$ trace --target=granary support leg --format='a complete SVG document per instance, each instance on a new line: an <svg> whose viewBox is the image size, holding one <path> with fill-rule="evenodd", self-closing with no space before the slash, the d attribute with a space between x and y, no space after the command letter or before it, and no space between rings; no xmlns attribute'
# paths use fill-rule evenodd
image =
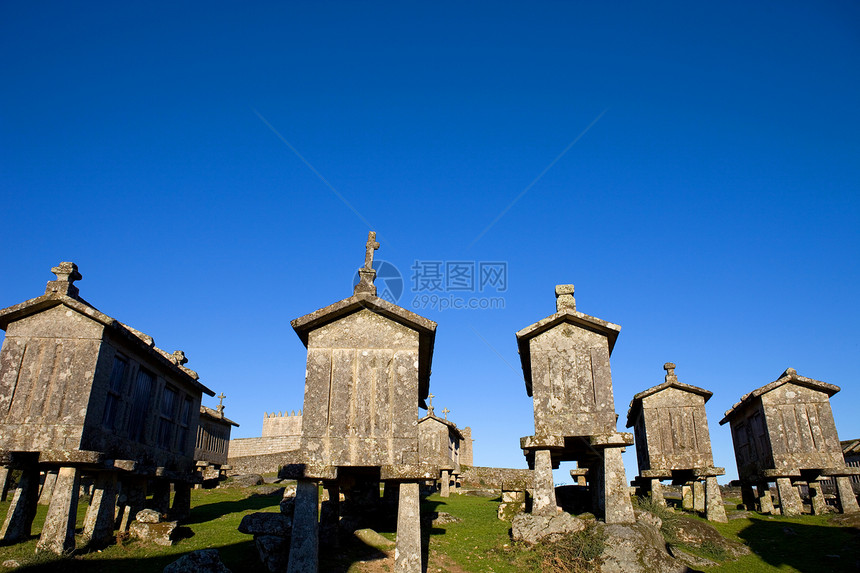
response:
<svg viewBox="0 0 860 573"><path fill-rule="evenodd" d="M703 513L705 510L705 491L704 484L701 480L697 480L692 483L693 497L693 508L696 513Z"/></svg>
<svg viewBox="0 0 860 573"><path fill-rule="evenodd" d="M96 479L92 496L84 521L83 532L84 542L88 545L99 545L108 542L113 536L117 487L117 472L100 472Z"/></svg>
<svg viewBox="0 0 860 573"><path fill-rule="evenodd" d="M58 474L58 470L52 469L46 471L40 493L38 503L41 505L49 505L51 501L51 497L54 489Z"/></svg>
<svg viewBox="0 0 860 573"><path fill-rule="evenodd" d="M759 512L766 514L775 514L775 510L768 482L760 482L757 486L759 505Z"/></svg>
<svg viewBox="0 0 860 573"><path fill-rule="evenodd" d="M605 520L606 524L629 523L634 523L635 519L632 504L627 485L622 456L621 448L604 448L603 453L604 466L603 471L605 499L604 503L605 509Z"/></svg>
<svg viewBox="0 0 860 573"><path fill-rule="evenodd" d="M339 527L339 485L337 481L323 481L326 500L322 502L320 513L320 537L325 544L333 545L337 545L338 539ZM390 482L385 484L385 491L387 492L389 488Z"/></svg>
<svg viewBox="0 0 860 573"><path fill-rule="evenodd" d="M7 542L16 542L26 539L31 533L33 520L35 516L39 492L39 469L35 465L24 468L18 486L13 496L7 515L0 533L0 540Z"/></svg>
<svg viewBox="0 0 860 573"><path fill-rule="evenodd" d="M441 497L450 497L450 476L448 470L441 470L441 489L440 493Z"/></svg>
<svg viewBox="0 0 860 573"><path fill-rule="evenodd" d="M682 509L689 511L693 511L694 507L693 490L691 486L685 483L682 487Z"/></svg>
<svg viewBox="0 0 860 573"><path fill-rule="evenodd" d="M6 501L11 480L11 472L9 468L5 466L0 466L0 501Z"/></svg>
<svg viewBox="0 0 860 573"><path fill-rule="evenodd" d="M743 504L746 510L754 510L756 506L756 499L752 484L744 483L741 486L742 505Z"/></svg>
<svg viewBox="0 0 860 573"><path fill-rule="evenodd" d="M171 518L180 521L185 521L190 517L191 505L191 486L190 482L184 481L178 481L174 483L174 498L171 510Z"/></svg>
<svg viewBox="0 0 860 573"><path fill-rule="evenodd" d="M826 503L820 481L815 480L810 480L808 483L811 506L813 515L821 515L826 513Z"/></svg>
<svg viewBox="0 0 860 573"><path fill-rule="evenodd" d="M417 482L400 483L394 571L397 573L422 573L421 535L419 486Z"/></svg>
<svg viewBox="0 0 860 573"><path fill-rule="evenodd" d="M653 502L662 507L666 507L666 503L662 488L662 482L658 479L650 479L651 485L650 489L651 493L651 498Z"/></svg>
<svg viewBox="0 0 860 573"><path fill-rule="evenodd" d="M301 478L297 483L293 520L293 525L287 572L292 573L316 573L318 569L318 551L319 543L318 536L319 532L318 523L318 486L316 481Z"/></svg>
<svg viewBox="0 0 860 573"><path fill-rule="evenodd" d="M780 509L783 516L794 516L801 515L802 511L802 503L798 491L792 483L790 478L777 478L776 483L779 497Z"/></svg>
<svg viewBox="0 0 860 573"><path fill-rule="evenodd" d="M706 519L716 522L727 523L727 517L721 492L717 480L716 476L709 476L705 478L705 507Z"/></svg>
<svg viewBox="0 0 860 573"><path fill-rule="evenodd" d="M150 502L148 502L150 507L161 514L167 514L170 508L170 484L167 480L159 479L152 484L152 498Z"/></svg>
<svg viewBox="0 0 860 573"><path fill-rule="evenodd" d="M75 546L74 536L80 485L80 469L73 467L62 467L58 472L46 518L36 550L61 554L73 550Z"/></svg>
<svg viewBox="0 0 860 573"><path fill-rule="evenodd" d="M554 513L556 510L556 501L552 469L551 451L547 449L535 451L534 462L534 484L535 490L532 513L539 514L539 513L548 512Z"/></svg>
<svg viewBox="0 0 860 573"><path fill-rule="evenodd" d="M126 499L119 531L124 533L129 531L130 523L135 520L136 514L144 508L146 499L146 479L141 477L133 477L123 484L123 489Z"/></svg>
<svg viewBox="0 0 860 573"><path fill-rule="evenodd" d="M844 514L856 513L860 512L857 500L854 494L850 478L846 476L837 476L835 479L837 487L838 497L841 509Z"/></svg>

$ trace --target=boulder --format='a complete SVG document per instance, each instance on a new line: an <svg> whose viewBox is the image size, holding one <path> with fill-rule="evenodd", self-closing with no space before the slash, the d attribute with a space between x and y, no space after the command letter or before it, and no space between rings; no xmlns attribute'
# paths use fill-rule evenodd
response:
<svg viewBox="0 0 860 573"><path fill-rule="evenodd" d="M135 520L138 522L151 524L158 523L162 521L161 515L158 511L151 509L144 509L135 514Z"/></svg>
<svg viewBox="0 0 860 573"><path fill-rule="evenodd" d="M175 561L169 564L163 569L163 573L232 573L221 561L220 555L216 549L202 549L186 554Z"/></svg>
<svg viewBox="0 0 860 573"><path fill-rule="evenodd" d="M282 496L285 489L283 486L269 485L264 485L257 487L252 497L269 496L273 496L275 495Z"/></svg>
<svg viewBox="0 0 860 573"><path fill-rule="evenodd" d="M156 523L142 523L134 520L129 528L130 535L145 542L149 542L164 546L169 546L173 544L173 534L178 525L177 521L162 522Z"/></svg>
<svg viewBox="0 0 860 573"><path fill-rule="evenodd" d="M600 524L596 527L602 527L605 537L601 568L601 573L686 573L688 569L686 564L673 558L667 551L665 542L659 530L652 524L645 521L641 521L631 524Z"/></svg>
<svg viewBox="0 0 860 573"><path fill-rule="evenodd" d="M261 535L287 537L291 536L292 518L279 513L270 513L259 512L246 515L243 517L238 528L241 533L251 534L255 536Z"/></svg>
<svg viewBox="0 0 860 573"><path fill-rule="evenodd" d="M584 530L586 526L584 521L565 512L553 514L530 514L522 513L515 516L512 522L512 533L514 541L522 541L528 544L535 544L541 541L550 542L564 535Z"/></svg>
<svg viewBox="0 0 860 573"><path fill-rule="evenodd" d="M260 559L263 564L270 573L284 573L287 571L290 539L285 537L273 535L258 535L254 539Z"/></svg>
<svg viewBox="0 0 860 573"><path fill-rule="evenodd" d="M371 529L366 528L364 529L359 529L354 532L355 536L367 545L383 552L387 552L395 549L396 543L388 539Z"/></svg>

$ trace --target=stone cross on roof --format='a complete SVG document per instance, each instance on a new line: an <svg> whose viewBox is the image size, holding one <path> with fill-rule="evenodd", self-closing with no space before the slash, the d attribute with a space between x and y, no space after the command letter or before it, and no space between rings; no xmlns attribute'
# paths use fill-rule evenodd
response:
<svg viewBox="0 0 860 573"><path fill-rule="evenodd" d="M372 264L374 255L374 251L379 249L380 243L376 241L376 234L374 231L370 231L368 235L368 239L366 245L365 265L364 266L365 269L372 269Z"/></svg>
<svg viewBox="0 0 860 573"><path fill-rule="evenodd" d="M54 292L64 295L75 297L79 294L79 289L72 284L77 280L82 280L82 276L79 272L76 264L72 262L62 262L57 266L52 268L50 271L56 275L56 280L47 282L46 294Z"/></svg>
<svg viewBox="0 0 860 573"><path fill-rule="evenodd" d="M374 281L376 276L376 271L372 268L374 251L379 249L380 245L376 240L376 233L370 230L366 244L365 262L363 267L357 270L360 278L359 283L354 286L354 294L365 293L376 295L377 291Z"/></svg>
<svg viewBox="0 0 860 573"><path fill-rule="evenodd" d="M674 371L676 367L675 363L668 362L664 364L664 369L667 372L665 378L667 382L671 380L677 381L677 377Z"/></svg>
<svg viewBox="0 0 860 573"><path fill-rule="evenodd" d="M450 411L447 407L442 410L442 411L445 417L446 422L448 418L447 417L448 413L450 413Z"/></svg>
<svg viewBox="0 0 860 573"><path fill-rule="evenodd" d="M428 411L428 415L434 415L434 409L432 403L432 399L436 396L431 393L432 394L428 394L427 403Z"/></svg>
<svg viewBox="0 0 860 573"><path fill-rule="evenodd" d="M222 391L217 397L219 398L219 405L217 406L217 410L219 414L223 417L223 409L224 411L223 399L227 397L226 396Z"/></svg>

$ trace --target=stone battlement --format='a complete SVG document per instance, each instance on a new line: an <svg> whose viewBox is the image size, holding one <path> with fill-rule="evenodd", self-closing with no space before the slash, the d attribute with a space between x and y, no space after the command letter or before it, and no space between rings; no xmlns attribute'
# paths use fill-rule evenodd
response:
<svg viewBox="0 0 860 573"><path fill-rule="evenodd" d="M296 411L280 413L264 413L262 432L262 437L272 437L301 436L303 415L300 409L297 415Z"/></svg>

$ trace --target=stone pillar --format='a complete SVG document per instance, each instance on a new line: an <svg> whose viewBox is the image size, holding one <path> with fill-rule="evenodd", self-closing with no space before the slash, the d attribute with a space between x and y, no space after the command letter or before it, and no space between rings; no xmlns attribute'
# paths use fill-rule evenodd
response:
<svg viewBox="0 0 860 573"><path fill-rule="evenodd" d="M335 481L325 481L323 484L325 501L322 501L320 515L320 537L324 544L337 546L339 529L338 529L340 513L339 508L339 484ZM391 482L386 483L384 492L388 493Z"/></svg>
<svg viewBox="0 0 860 573"><path fill-rule="evenodd" d="M47 470L45 473L44 480L42 485L38 502L41 505L49 505L58 474L58 470Z"/></svg>
<svg viewBox="0 0 860 573"><path fill-rule="evenodd" d="M665 507L667 506L664 495L663 494L661 481L658 479L650 479L651 486L650 484L651 497L652 501L660 506Z"/></svg>
<svg viewBox="0 0 860 573"><path fill-rule="evenodd" d="M698 513L703 513L705 510L705 491L704 484L701 480L697 480L692 483L693 499L693 510Z"/></svg>
<svg viewBox="0 0 860 573"><path fill-rule="evenodd" d="M811 506L813 515L821 515L827 512L826 503L820 481L815 480L810 480L808 483Z"/></svg>
<svg viewBox="0 0 860 573"><path fill-rule="evenodd" d="M835 479L837 488L839 503L843 513L846 514L856 513L860 512L860 506L859 506L851 484L850 478L846 476L837 476Z"/></svg>
<svg viewBox="0 0 860 573"><path fill-rule="evenodd" d="M161 514L168 514L170 507L170 484L167 480L159 479L153 482L152 487L152 496L151 501L148 502L148 507L157 511Z"/></svg>
<svg viewBox="0 0 860 573"><path fill-rule="evenodd" d="M117 476L116 472L100 472L95 481L93 494L84 520L83 533L84 542L88 545L100 545L108 543L113 537L115 518Z"/></svg>
<svg viewBox="0 0 860 573"><path fill-rule="evenodd" d="M80 469L73 467L61 467L57 475L51 500L40 538L36 548L37 552L42 551L48 551L59 555L74 550L75 546L75 526L77 514L78 499L80 491Z"/></svg>
<svg viewBox="0 0 860 573"><path fill-rule="evenodd" d="M319 544L318 535L318 485L314 480L300 479L297 483L293 520L293 524L287 573L316 573L318 569L318 548Z"/></svg>
<svg viewBox="0 0 860 573"><path fill-rule="evenodd" d="M682 486L682 509L690 511L694 511L694 506L693 491L691 486L686 484Z"/></svg>
<svg viewBox="0 0 860 573"><path fill-rule="evenodd" d="M552 463L550 450L535 450L534 467L534 478L535 490L532 513L538 514L546 512L555 513L556 509L556 502L552 469Z"/></svg>
<svg viewBox="0 0 860 573"><path fill-rule="evenodd" d="M631 499L629 493L622 456L621 448L613 447L603 449L604 469L603 473L605 497L605 523L609 524L628 523L635 523L635 518Z"/></svg>
<svg viewBox="0 0 860 573"><path fill-rule="evenodd" d="M791 482L790 478L782 477L784 478L777 478L776 481L781 512L783 516L796 516L802 514L802 503L798 491Z"/></svg>
<svg viewBox="0 0 860 573"><path fill-rule="evenodd" d="M15 542L27 539L31 533L33 520L35 516L39 493L39 471L35 465L24 469L14 494L5 520L0 533L0 539L4 542Z"/></svg>
<svg viewBox="0 0 860 573"><path fill-rule="evenodd" d="M9 468L5 466L0 466L0 501L6 501L11 480L11 472Z"/></svg>
<svg viewBox="0 0 860 573"><path fill-rule="evenodd" d="M441 470L441 489L440 493L441 497L449 497L450 493L450 478L448 470Z"/></svg>
<svg viewBox="0 0 860 573"><path fill-rule="evenodd" d="M146 478L134 477L124 484L123 491L126 498L119 530L123 533L128 532L130 524L134 520L137 513L145 507L146 497Z"/></svg>
<svg viewBox="0 0 860 573"><path fill-rule="evenodd" d="M741 486L742 503L746 510L754 511L756 506L756 498L753 489L752 485L745 483L744 482Z"/></svg>
<svg viewBox="0 0 860 573"><path fill-rule="evenodd" d="M759 512L766 514L775 514L775 510L768 482L760 482L757 486L759 505Z"/></svg>
<svg viewBox="0 0 860 573"><path fill-rule="evenodd" d="M174 498L171 513L171 518L180 521L186 521L190 518L191 504L191 482L179 481L174 483Z"/></svg>
<svg viewBox="0 0 860 573"><path fill-rule="evenodd" d="M717 480L716 476L709 476L705 478L705 507L706 519L716 522L727 523L727 517L720 489Z"/></svg>
<svg viewBox="0 0 860 573"><path fill-rule="evenodd" d="M394 571L398 573L422 573L421 536L419 483L400 483Z"/></svg>

